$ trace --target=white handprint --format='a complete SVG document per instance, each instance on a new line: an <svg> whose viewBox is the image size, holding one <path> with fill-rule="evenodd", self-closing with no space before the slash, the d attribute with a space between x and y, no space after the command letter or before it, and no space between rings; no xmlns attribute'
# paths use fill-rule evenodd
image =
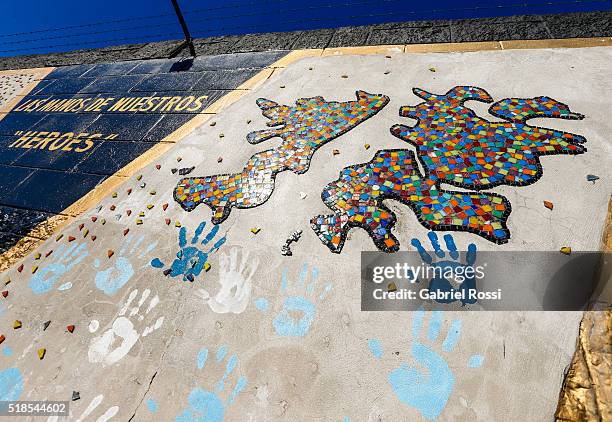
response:
<svg viewBox="0 0 612 422"><path fill-rule="evenodd" d="M219 264L219 280L220 288L216 295L211 298L207 291L203 289L199 292L214 313L232 313L239 314L243 312L248 305L251 294L252 286L252 277L258 266L259 262L256 258L249 261L249 252L242 253L242 260L239 262L238 254L239 250L234 247L230 252L229 256L224 253L220 253Z"/></svg>
<svg viewBox="0 0 612 422"><path fill-rule="evenodd" d="M139 314L141 308L151 293L150 289L145 289L136 305L132 309L130 306L138 294L138 289L134 289L130 294L126 302L119 312L117 318L113 321L112 326L101 335L91 339L88 353L89 361L93 363L101 363L104 365L111 365L122 359L129 352L140 337L144 337L161 327L163 323L164 317L159 317L153 325L145 327L140 335L136 330L132 321L133 317L140 321L154 309L159 302L159 297L156 295L151 299L144 314ZM93 332L97 331L98 323L90 323L90 331ZM120 345L113 349L113 346L116 341L120 341ZM129 309L129 314L125 316L128 311Z"/></svg>
<svg viewBox="0 0 612 422"><path fill-rule="evenodd" d="M94 412L98 406L102 403L104 399L104 395L100 394L92 399L92 400L86 409L76 421L77 422L81 422L87 419L92 412ZM106 412L97 419L96 422L105 422L111 419L117 414L119 410L119 406L112 406L106 410ZM57 416L55 420L57 422ZM49 419L47 422L51 422Z"/></svg>

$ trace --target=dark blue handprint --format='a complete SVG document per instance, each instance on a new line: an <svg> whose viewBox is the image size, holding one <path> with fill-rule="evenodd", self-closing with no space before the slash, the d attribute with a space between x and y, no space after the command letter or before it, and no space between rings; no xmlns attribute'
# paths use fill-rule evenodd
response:
<svg viewBox="0 0 612 422"><path fill-rule="evenodd" d="M206 222L202 222L197 228L189 246L187 244L186 227L181 227L179 233L179 245L180 249L176 256L171 266L163 271L164 275L175 277L181 275L183 276L183 280L193 282L196 276L200 274L202 270L207 270L210 266L208 259L209 255L217 251L226 242L226 236L219 238L207 252L203 251L198 248L200 244L204 246L214 240L219 230L219 226L215 224L199 245L199 239L206 226ZM166 265L158 258L151 260L151 265L156 268L162 268Z"/></svg>
<svg viewBox="0 0 612 422"><path fill-rule="evenodd" d="M437 291L446 292L450 292L447 298L440 298L434 299L439 303L450 303L460 300L463 306L477 302L477 298L470 298L469 291L476 290L476 279L475 274L472 270L466 274L465 268L473 266L476 260L477 251L476 245L472 243L468 245L468 250L466 254L466 264L459 262L459 253L453 239L452 235L446 234L444 238L450 259L441 260L434 262L434 257L428 252L424 248L420 241L416 238L412 239L411 243L418 251L422 260L427 264L435 269L440 269L443 271L434 271L435 276L429 281L429 291L433 293ZM430 231L428 236L437 258L441 259L446 257L446 253L442 250L436 232ZM457 289L453 285L443 274L450 270L455 274L464 274L464 280L460 283ZM461 292L460 299L455 299L455 292Z"/></svg>

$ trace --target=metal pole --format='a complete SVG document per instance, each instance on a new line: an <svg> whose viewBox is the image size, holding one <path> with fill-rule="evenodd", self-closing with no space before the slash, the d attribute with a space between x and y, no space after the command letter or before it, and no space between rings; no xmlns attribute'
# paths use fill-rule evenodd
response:
<svg viewBox="0 0 612 422"><path fill-rule="evenodd" d="M178 19L184 33L185 38L185 42L181 44L177 50L171 54L171 58L175 54L177 54L186 44L189 48L189 50L192 57L195 57L196 55L195 49L193 44L193 40L190 34L186 23L177 1L178 0L171 0L173 6Z"/></svg>

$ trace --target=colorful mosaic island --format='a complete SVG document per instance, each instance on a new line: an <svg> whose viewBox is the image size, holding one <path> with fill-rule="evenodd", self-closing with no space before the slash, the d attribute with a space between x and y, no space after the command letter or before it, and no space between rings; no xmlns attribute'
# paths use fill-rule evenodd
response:
<svg viewBox="0 0 612 422"><path fill-rule="evenodd" d="M229 216L232 207L243 208L251 208L263 204L271 195L274 189L276 174L288 170L298 174L305 173L309 168L311 159L317 149L352 129L380 111L390 101L387 96L370 94L363 91L356 91L357 100L344 102L326 101L320 96L298 99L295 106L280 105L273 101L261 98L257 100L257 105L263 110L262 114L270 120L267 125L274 128L249 133L247 137L248 143L255 144L279 136L283 141L277 148L266 150L253 155L240 173L185 178L180 180L174 192L174 197L184 210L191 211L201 203L208 205L213 211L212 223L219 224Z"/></svg>
<svg viewBox="0 0 612 422"><path fill-rule="evenodd" d="M491 105L489 112L505 122L491 122L476 115L474 111L464 105L465 101L472 100L490 103L492 99L484 89L470 86L456 86L441 96L416 88L412 92L426 101L414 106L403 106L399 115L417 120L416 126L395 125L390 129L393 135L415 146L419 160L425 169L425 175L421 175L412 152L408 150L379 150L370 162L347 167L341 171L339 178L326 186L322 193L322 199L335 214L317 216L311 219L311 226L323 243L333 252L340 253L350 227L361 227L369 233L377 247L382 251L393 252L399 249L399 241L391 232L397 218L382 202L386 199L394 199L410 206L423 226L431 230L469 231L498 244L506 243L510 237L506 222L511 210L510 202L501 195L491 193L459 192L441 189L441 183L478 191L500 185L526 186L541 178L542 169L538 156L554 154L581 154L586 152L584 136L527 125L526 120L539 117L582 119L583 115L571 112L568 106L548 97L537 97L529 99L511 98L501 100Z"/></svg>

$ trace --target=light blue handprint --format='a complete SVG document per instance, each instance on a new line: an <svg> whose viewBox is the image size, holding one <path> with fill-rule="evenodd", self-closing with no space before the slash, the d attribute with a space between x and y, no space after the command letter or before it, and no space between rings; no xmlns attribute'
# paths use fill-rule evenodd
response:
<svg viewBox="0 0 612 422"><path fill-rule="evenodd" d="M75 243L67 247L63 244L51 255L51 263L39 269L31 278L29 282L29 286L34 294L40 295L49 292L54 286L60 278L76 265L80 263L83 259L89 255L86 243Z"/></svg>
<svg viewBox="0 0 612 422"><path fill-rule="evenodd" d="M416 408L425 419L434 420L439 416L445 407L455 384L455 377L445 359L431 347L422 343L422 334L425 312L421 309L413 313L412 328L413 342L411 348L411 355L418 365L414 366L405 363L390 372L388 376L388 380L398 400L405 405ZM437 342L442 351L446 353L452 352L458 342L461 331L461 321L457 319L452 321L446 337L440 345L438 340L440 335L443 315L442 311L432 311L426 338L431 342ZM367 344L375 358L381 359L383 355L382 347L377 339L370 339ZM468 368L476 368L482 365L484 358L479 355L473 355L468 362Z"/></svg>
<svg viewBox="0 0 612 422"><path fill-rule="evenodd" d="M23 378L21 372L18 368L12 367L0 371L0 401L18 401L23 391Z"/></svg>
<svg viewBox="0 0 612 422"><path fill-rule="evenodd" d="M197 228L191 242L191 246L187 246L186 227L181 227L179 233L179 251L176 255L177 257L173 262L171 266L163 271L164 275L168 275L174 277L181 275L183 276L183 280L193 282L195 277L199 275L206 265L209 255L218 250L227 241L225 236L218 239L209 250L205 252L199 249L199 238L206 226L206 222L202 222ZM213 225L211 230L200 243L203 247L213 241L219 230L219 225ZM162 268L166 265L158 258L151 260L151 265L156 268Z"/></svg>
<svg viewBox="0 0 612 422"><path fill-rule="evenodd" d="M314 266L311 271L311 279L309 283L305 282L308 275L308 264L304 264L301 271L298 282L291 288L297 293L302 293L284 297L282 308L273 320L272 324L276 333L280 336L302 337L306 335L309 331L315 318L317 310L316 306L317 298L314 293L318 277L318 269ZM289 285L287 278L287 268L284 268L282 273L280 293L286 296ZM256 307L263 312L267 312L268 308L268 301L264 298L260 298L255 301ZM332 287L331 282L324 286L323 291L318 295L318 300L323 300ZM296 313L301 316L296 319L289 313Z"/></svg>
<svg viewBox="0 0 612 422"><path fill-rule="evenodd" d="M247 383L246 377L242 376L239 377L232 391L227 396L225 402L221 397L225 389L225 384L238 364L238 357L233 353L227 360L224 374L214 387L214 392L205 390L201 388L196 388L191 391L188 397L188 401L189 407L176 417L176 422L219 422L223 421L226 409L233 404L237 396L245 387ZM199 351L197 358L197 365L198 369L203 369L207 362L209 352L207 348L204 348ZM217 350L215 362L219 364L226 359L228 351L227 346L223 345Z"/></svg>
<svg viewBox="0 0 612 422"><path fill-rule="evenodd" d="M466 263L459 262L460 257L452 235L448 234L444 235L444 238L450 259L441 260L446 257L446 253L441 249L438 239L438 235L432 231L427 234L437 258L441 259L435 262L431 254L426 251L419 239L412 239L411 244L416 248L424 262L434 268L438 268L444 271L435 271L436 276L429 281L429 291L453 292L447 298L439 297L434 300L440 303L451 303L460 300L463 306L474 303L478 300L469 296L468 292L472 290L476 290L476 280L475 273L471 271L464 278L457 289L453 286L449 280L442 275L447 270L451 270L458 274L458 270L465 271L465 268L473 266L476 260L477 251L476 245L472 243L468 245L468 250L466 254ZM460 299L456 299L455 292L461 292Z"/></svg>
<svg viewBox="0 0 612 422"><path fill-rule="evenodd" d="M154 398L149 398L146 403L147 405L148 410L152 413L156 413L157 412L159 407L157 403Z"/></svg>
<svg viewBox="0 0 612 422"><path fill-rule="evenodd" d="M144 234L136 238L129 235L125 240L116 258L112 259L108 268L97 271L95 278L95 286L109 296L113 295L125 285L131 278L134 274L134 269L130 259L137 254L144 239ZM152 251L158 243L153 242L138 254L138 259L142 259ZM100 259L96 259L93 265L96 270L100 269L101 263Z"/></svg>

